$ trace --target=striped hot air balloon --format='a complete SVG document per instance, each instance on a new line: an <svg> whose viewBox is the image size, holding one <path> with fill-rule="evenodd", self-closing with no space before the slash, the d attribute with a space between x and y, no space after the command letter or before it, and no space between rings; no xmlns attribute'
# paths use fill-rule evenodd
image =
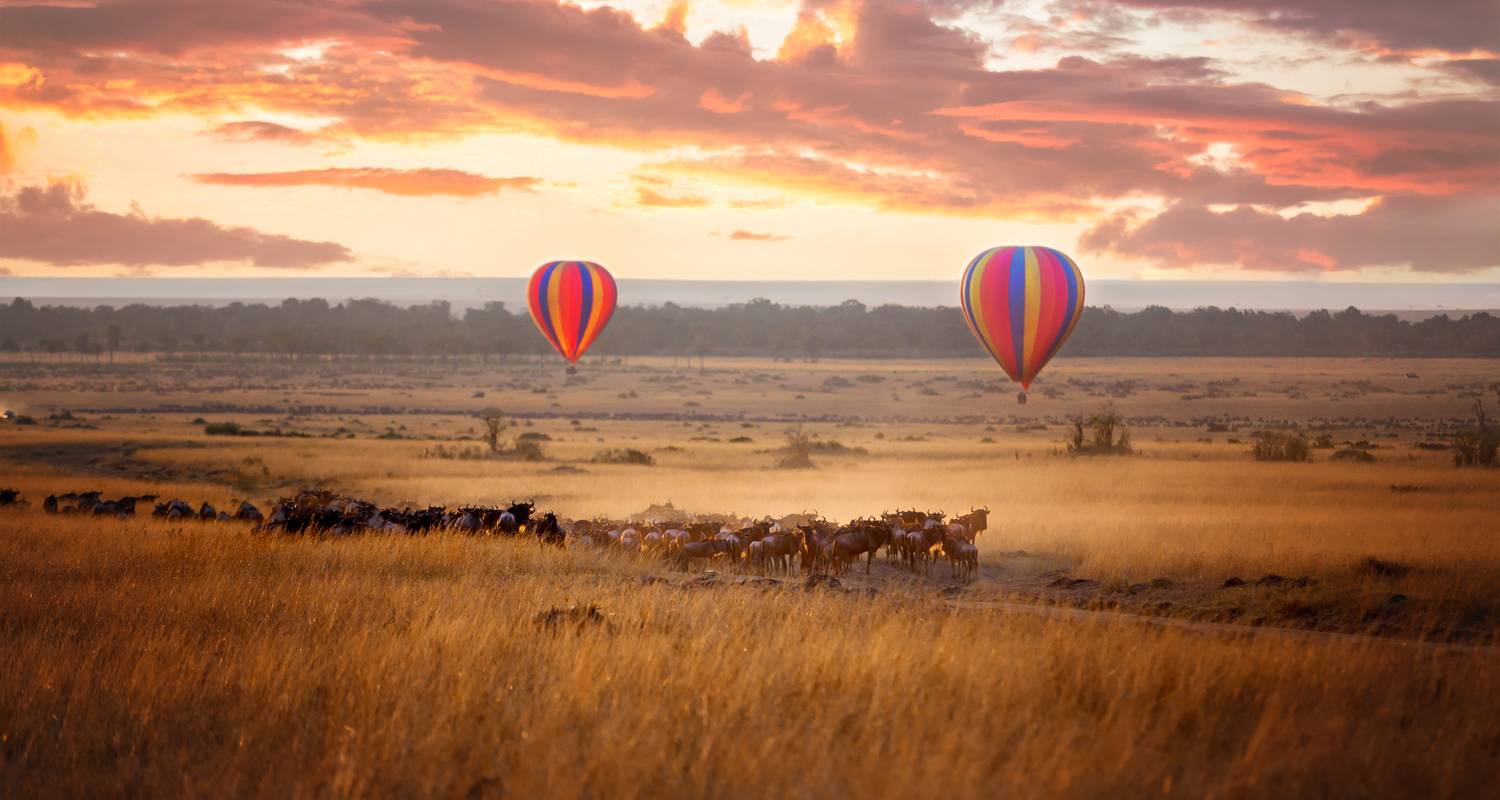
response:
<svg viewBox="0 0 1500 800"><path fill-rule="evenodd" d="M1066 255L1053 248L1008 246L988 249L973 259L965 270L961 282L961 308L972 332L1011 379L1027 389L1036 375L1059 350L1077 324L1084 307L1084 279L1077 265Z"/></svg>
<svg viewBox="0 0 1500 800"><path fill-rule="evenodd" d="M531 315L538 328L556 350L571 364L575 364L608 323L616 305L617 294L615 281L606 269L596 263L584 261L554 261L543 265L534 272L529 285L527 297Z"/></svg>

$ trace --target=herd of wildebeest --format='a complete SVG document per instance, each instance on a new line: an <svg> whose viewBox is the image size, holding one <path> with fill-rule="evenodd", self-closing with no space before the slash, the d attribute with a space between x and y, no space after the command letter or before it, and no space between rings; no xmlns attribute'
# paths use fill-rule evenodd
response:
<svg viewBox="0 0 1500 800"><path fill-rule="evenodd" d="M305 490L274 502L266 513L247 501L239 501L233 511L216 509L206 501L196 508L181 499L160 500L154 494L105 499L99 490L50 495L42 502L45 513L124 518L135 516L138 506L149 506L153 517L171 521L239 522L252 524L257 532L293 535L342 536L369 532L418 535L434 533L531 537L543 544L624 551L657 557L684 570L711 566L774 573L840 574L863 556L866 574L882 548L887 560L927 574L938 559L947 558L953 578L973 579L978 573L977 535L987 529L987 507L949 518L944 512L894 511L839 524L812 512L756 519L682 513L617 520L598 518L565 522L552 512L538 512L533 502L514 502L506 506L388 507L322 490ZM17 490L0 489L0 506L27 505Z"/></svg>

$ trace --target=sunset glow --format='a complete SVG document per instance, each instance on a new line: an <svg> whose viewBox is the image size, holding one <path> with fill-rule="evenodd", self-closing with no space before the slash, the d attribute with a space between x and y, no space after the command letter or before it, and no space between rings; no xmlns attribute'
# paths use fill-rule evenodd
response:
<svg viewBox="0 0 1500 800"><path fill-rule="evenodd" d="M1493 2L1468 0L1432 6L1386 2L1260 0L786 1L727 0L559 3L548 0L375 0L192 2L186 0L0 1L0 275L524 275L551 258L590 258L629 278L953 278L972 255L994 244L1048 244L1071 252L1093 277L1251 278L1305 276L1394 281L1500 279L1500 22Z"/></svg>

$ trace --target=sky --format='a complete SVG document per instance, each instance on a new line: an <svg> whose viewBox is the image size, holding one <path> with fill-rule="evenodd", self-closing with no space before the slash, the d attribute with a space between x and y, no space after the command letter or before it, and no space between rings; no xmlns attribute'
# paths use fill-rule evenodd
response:
<svg viewBox="0 0 1500 800"><path fill-rule="evenodd" d="M1500 5L1490 0L922 0L656 0L562 3L545 0L54 0L0 0L0 275L101 277L523 276L548 259L591 259L623 279L954 279L979 250L1003 244L1051 245L1071 254L1089 278L1500 282Z"/></svg>

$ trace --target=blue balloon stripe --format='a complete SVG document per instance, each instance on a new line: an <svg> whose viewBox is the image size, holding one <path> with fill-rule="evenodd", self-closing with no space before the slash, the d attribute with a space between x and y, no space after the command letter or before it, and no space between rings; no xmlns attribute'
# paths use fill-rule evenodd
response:
<svg viewBox="0 0 1500 800"><path fill-rule="evenodd" d="M574 262L573 267L578 270L581 289L581 302L577 338L578 346L582 348L590 320L594 312L594 286L590 271L585 262Z"/></svg>
<svg viewBox="0 0 1500 800"><path fill-rule="evenodd" d="M1012 250L1008 288L1008 307L1017 379L1023 378L1026 374L1026 366L1024 356L1024 330L1026 313L1026 247L1017 247Z"/></svg>

